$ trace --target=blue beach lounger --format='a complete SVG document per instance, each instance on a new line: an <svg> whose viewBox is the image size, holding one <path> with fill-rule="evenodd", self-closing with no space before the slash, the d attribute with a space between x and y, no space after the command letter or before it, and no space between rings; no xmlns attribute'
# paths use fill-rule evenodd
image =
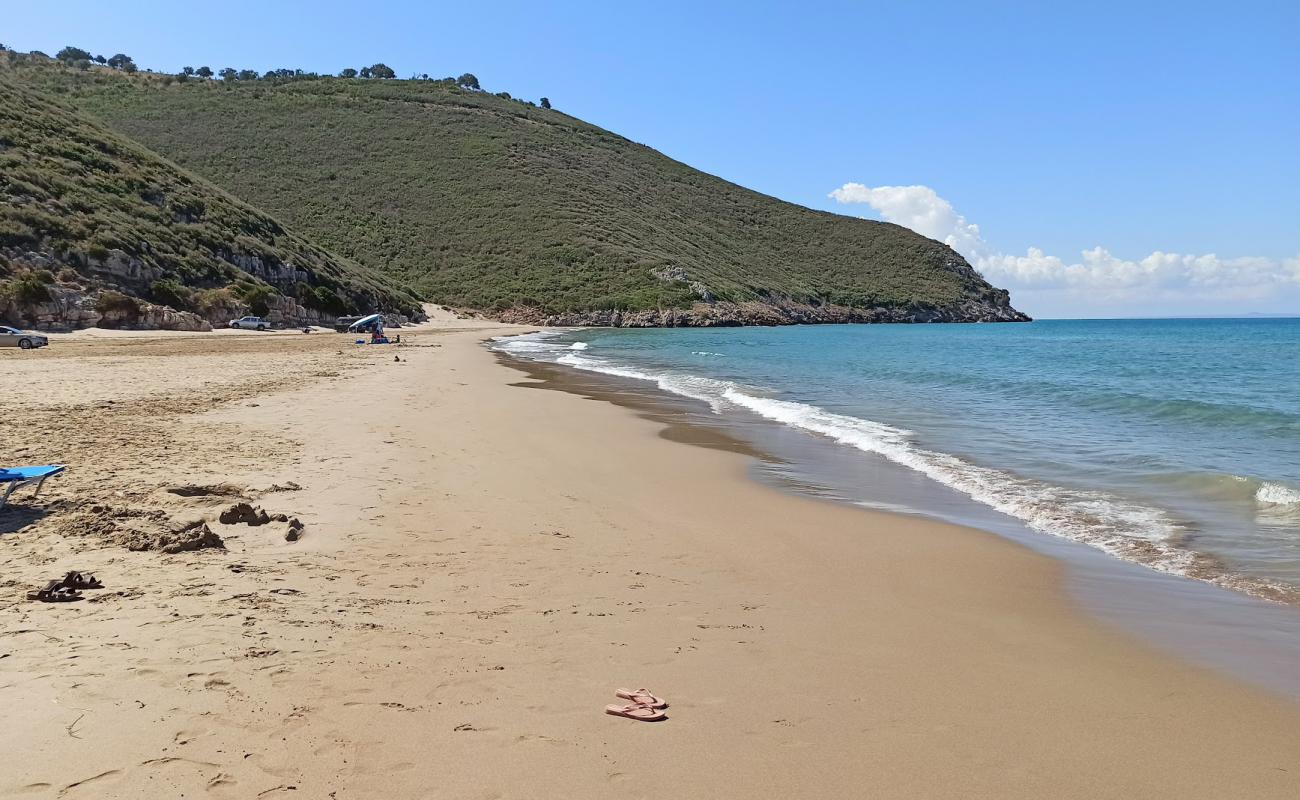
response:
<svg viewBox="0 0 1300 800"><path fill-rule="evenodd" d="M0 509L3 509L13 492L23 486L36 482L36 488L33 496L37 495L45 479L63 471L66 467L62 465L47 465L43 466L31 466L7 468L0 468Z"/></svg>

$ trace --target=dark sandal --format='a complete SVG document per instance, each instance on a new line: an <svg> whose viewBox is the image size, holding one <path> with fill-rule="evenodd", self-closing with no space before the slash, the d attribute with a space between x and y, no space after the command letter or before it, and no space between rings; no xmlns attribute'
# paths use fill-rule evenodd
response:
<svg viewBox="0 0 1300 800"><path fill-rule="evenodd" d="M98 589L103 588L103 584L91 573L82 573L75 571L70 571L62 581L62 585L68 588L76 590L91 589Z"/></svg>
<svg viewBox="0 0 1300 800"><path fill-rule="evenodd" d="M75 590L64 586L62 581L51 581L42 589L29 591L26 597L30 600L44 602L69 602L83 599L82 595Z"/></svg>

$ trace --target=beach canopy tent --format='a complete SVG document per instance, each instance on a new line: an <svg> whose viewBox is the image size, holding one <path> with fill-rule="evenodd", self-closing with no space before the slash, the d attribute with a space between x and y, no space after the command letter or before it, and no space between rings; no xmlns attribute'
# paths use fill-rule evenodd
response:
<svg viewBox="0 0 1300 800"><path fill-rule="evenodd" d="M383 325L383 318L381 314L373 314L357 320L348 329L349 332L359 332L375 330L382 331Z"/></svg>
<svg viewBox="0 0 1300 800"><path fill-rule="evenodd" d="M33 496L38 494L43 483L46 478L64 471L65 465L45 465L43 466L30 466L7 468L0 468L0 509L4 508L10 497L18 488L36 482L36 488Z"/></svg>

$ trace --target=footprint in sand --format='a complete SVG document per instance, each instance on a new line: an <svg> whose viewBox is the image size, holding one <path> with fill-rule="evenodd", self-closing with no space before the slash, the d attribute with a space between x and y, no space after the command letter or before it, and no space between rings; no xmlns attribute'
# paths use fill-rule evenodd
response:
<svg viewBox="0 0 1300 800"><path fill-rule="evenodd" d="M76 788L103 781L121 775L121 770L109 770L87 778L65 785L59 794L64 794Z"/></svg>

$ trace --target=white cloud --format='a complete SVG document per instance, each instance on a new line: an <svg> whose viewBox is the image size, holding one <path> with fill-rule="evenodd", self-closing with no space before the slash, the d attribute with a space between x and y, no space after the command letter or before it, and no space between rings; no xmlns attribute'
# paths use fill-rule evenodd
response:
<svg viewBox="0 0 1300 800"><path fill-rule="evenodd" d="M1214 254L1198 255L1155 252L1139 260L1124 260L1100 246L1084 251L1078 261L1068 261L1031 246L1023 256L997 252L983 239L979 226L958 213L949 202L927 186L870 186L849 182L828 195L843 204L866 204L883 218L945 243L963 255L990 281L1013 291L1013 300L1031 299L1053 314L1104 313L1182 313L1239 312L1243 310L1300 310L1300 255L1285 260L1256 257L1222 258Z"/></svg>
<svg viewBox="0 0 1300 800"><path fill-rule="evenodd" d="M921 185L868 187L859 183L847 183L829 194L840 203L864 203L876 210L887 221L896 223L929 237L943 242L969 258L978 257L984 246L978 225L969 222L931 188Z"/></svg>

